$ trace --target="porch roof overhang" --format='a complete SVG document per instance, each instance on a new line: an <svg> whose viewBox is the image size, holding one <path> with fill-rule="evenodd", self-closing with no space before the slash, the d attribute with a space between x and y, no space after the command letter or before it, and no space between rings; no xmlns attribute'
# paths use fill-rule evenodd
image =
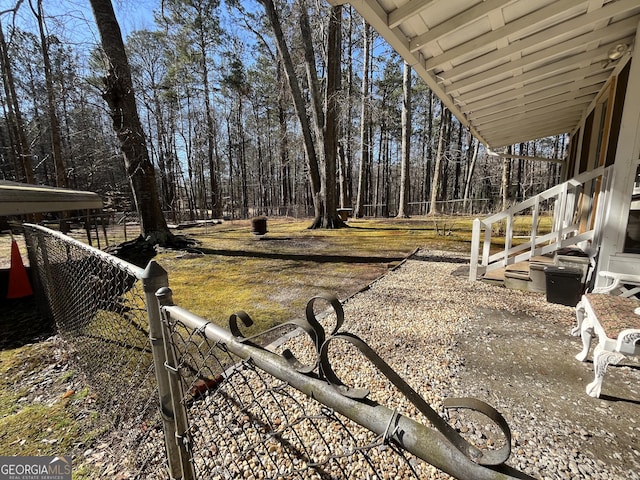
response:
<svg viewBox="0 0 640 480"><path fill-rule="evenodd" d="M5 216L62 211L93 209L103 209L103 202L99 195L92 192L82 191L5 181L0 181L0 216Z"/></svg>
<svg viewBox="0 0 640 480"><path fill-rule="evenodd" d="M333 4L350 4L415 70L462 124L470 128L476 137L491 149L535 139L574 131L588 108L623 57L631 54L640 16L640 2L634 0L328 0Z"/></svg>

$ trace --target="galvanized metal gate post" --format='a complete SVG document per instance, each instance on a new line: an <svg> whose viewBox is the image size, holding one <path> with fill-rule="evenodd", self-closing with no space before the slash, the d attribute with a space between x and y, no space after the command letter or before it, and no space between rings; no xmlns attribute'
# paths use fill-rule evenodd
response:
<svg viewBox="0 0 640 480"><path fill-rule="evenodd" d="M174 346L171 337L171 327L169 323L170 316L167 312L163 311L161 313L163 340L166 361L165 364L165 369L169 374L169 384L174 415L175 427L175 439L179 447L181 456L180 458L183 476L183 480L192 480L196 478L193 462L191 437L188 432L189 428L186 408L183 402L184 394L182 387L182 383L180 379ZM171 290L166 286L159 289L155 294L159 304L161 307L173 305Z"/></svg>
<svg viewBox="0 0 640 480"><path fill-rule="evenodd" d="M182 418L186 417L186 412L179 413L183 406L179 401L175 403L175 397L172 393L172 376L169 369L175 366L167 361L167 352L163 335L162 319L158 299L155 294L161 287L168 287L168 274L156 261L151 261L144 271L142 278L144 288L146 305L149 318L149 332L154 364L154 368L158 386L158 391L168 464L170 478L177 480L191 480L195 478L190 452L186 445L178 435L179 431L176 424L176 418ZM173 382L178 382L177 377Z"/></svg>

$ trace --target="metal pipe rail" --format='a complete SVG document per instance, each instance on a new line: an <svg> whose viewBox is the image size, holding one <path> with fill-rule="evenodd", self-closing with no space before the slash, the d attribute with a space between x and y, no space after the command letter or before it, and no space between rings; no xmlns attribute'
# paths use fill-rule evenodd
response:
<svg viewBox="0 0 640 480"><path fill-rule="evenodd" d="M473 452L463 452L464 448L454 445L448 432L443 433L435 428L428 427L371 400L363 401L343 393L345 388L338 389L333 381L330 366L319 365L320 376L306 374L287 358L255 345L240 335L234 319L230 325L232 332L209 322L173 303L171 289L163 288L156 293L164 319L165 342L170 340L169 324L175 321L215 342L221 342L228 351L282 381L301 392L380 436L387 442L391 442L445 472L457 478L473 480L528 479L532 477L502 463L490 466L479 464L472 460ZM349 334L338 334L339 324L332 334L324 341L324 331L311 335L320 351L320 343L326 345L329 340L340 335L357 338ZM447 428L454 430L436 412L427 407L438 419L427 416L432 423L445 423ZM184 423L177 432L179 437L188 439L188 427ZM475 406L452 404L451 408L464 407L474 408L481 402L471 399ZM383 372L395 384L400 377L394 372L390 374ZM316 328L308 323L300 326L310 334L309 327ZM424 413L411 394L406 396ZM510 450L510 432L505 447ZM177 396L175 408L183 404ZM418 403L426 403L420 396ZM236 319L246 320L240 314ZM177 370L178 365L172 365L172 369ZM381 371L380 365L372 360ZM386 364L376 356L381 364ZM341 312L336 311L339 317Z"/></svg>
<svg viewBox="0 0 640 480"><path fill-rule="evenodd" d="M130 273L139 279L142 279L144 274L144 269L123 260L101 250L81 242L69 236L57 231L38 225L25 223L24 226L52 237L57 238L64 244L74 245L80 248L91 252L92 255L103 259L108 262L118 266L122 270Z"/></svg>

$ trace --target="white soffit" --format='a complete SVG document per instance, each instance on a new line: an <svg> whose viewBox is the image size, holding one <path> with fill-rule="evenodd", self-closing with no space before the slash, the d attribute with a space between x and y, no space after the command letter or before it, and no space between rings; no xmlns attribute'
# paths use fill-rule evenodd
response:
<svg viewBox="0 0 640 480"><path fill-rule="evenodd" d="M572 131L619 62L625 60L608 61L608 51L621 44L628 45L630 53L640 18L640 0L350 0L328 0L333 4L350 3L364 18L415 70L457 118L491 149L533 139Z"/></svg>

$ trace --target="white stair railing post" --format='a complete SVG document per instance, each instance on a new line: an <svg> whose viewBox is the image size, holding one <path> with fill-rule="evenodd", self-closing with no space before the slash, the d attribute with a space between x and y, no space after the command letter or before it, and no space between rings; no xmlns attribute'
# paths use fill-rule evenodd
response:
<svg viewBox="0 0 640 480"><path fill-rule="evenodd" d="M492 235L493 224L484 224L485 232L485 237L483 245L482 262L483 267L487 267L489 263L490 250Z"/></svg>
<svg viewBox="0 0 640 480"><path fill-rule="evenodd" d="M476 218L473 222L472 227L471 252L469 277L469 280L473 281L477 280L478 270L479 253L480 243L481 223L480 219Z"/></svg>
<svg viewBox="0 0 640 480"><path fill-rule="evenodd" d="M530 239L531 245L531 259L537 254L537 231L538 227L539 215L540 196L538 194L535 198L532 215L532 222Z"/></svg>
<svg viewBox="0 0 640 480"><path fill-rule="evenodd" d="M510 251L512 246L513 236L513 214L509 213L506 219L505 235L504 248L504 263L505 265L509 264Z"/></svg>
<svg viewBox="0 0 640 480"><path fill-rule="evenodd" d="M556 227L556 248L559 248L561 246L564 228L566 225L565 221L566 217L566 213L565 211L567 202L568 188L568 183L565 182L564 184L557 203L558 211L555 215L558 224Z"/></svg>

